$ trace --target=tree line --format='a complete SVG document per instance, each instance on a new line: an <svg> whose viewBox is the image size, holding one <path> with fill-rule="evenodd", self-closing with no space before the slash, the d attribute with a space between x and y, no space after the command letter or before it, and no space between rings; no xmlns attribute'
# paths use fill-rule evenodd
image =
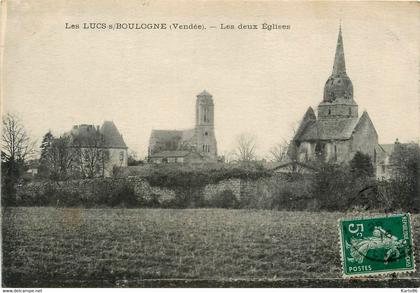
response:
<svg viewBox="0 0 420 293"><path fill-rule="evenodd" d="M103 137L96 129L89 137L74 137L67 135L55 138L49 130L44 136L41 145L41 153L39 161L39 177L58 181L62 181L72 179L82 179L100 177L104 177L105 165L109 159L109 151L104 147L105 143Z"/></svg>
<svg viewBox="0 0 420 293"><path fill-rule="evenodd" d="M380 201L390 208L398 206L415 209L420 209L420 149L417 143L409 144L396 144L395 149L390 158L391 178L386 180L378 181L375 177L374 167L369 156L359 153L347 164L334 164L317 161L313 162L315 172L313 178L313 187L312 192L325 203L324 209L336 209L338 205L349 203L340 199L349 198L363 202L363 198L367 199L362 205L369 206L374 206L373 201ZM40 154L38 172L38 178L53 181L62 181L73 179L95 178L104 176L105 165L109 159L109 152L104 146L104 140L98 129L87 137L81 137L66 135L55 137L49 130L44 136L40 145ZM35 142L30 137L21 120L17 115L9 113L2 118L2 143L1 158L2 202L8 201L8 194L13 199L14 187L22 181L36 150ZM250 134L238 135L236 148L232 152L232 160L240 163L244 166L260 163L256 153L257 145L255 136ZM286 141L273 147L270 151L272 161L282 161L287 155L288 145ZM133 156L129 164L137 164L142 163Z"/></svg>
<svg viewBox="0 0 420 293"><path fill-rule="evenodd" d="M82 137L67 135L56 137L49 131L43 137L40 147L40 154L37 177L41 179L60 181L72 179L80 179L100 177L104 177L105 166L109 159L109 152L105 147L104 139L99 130L96 130L88 136ZM8 112L2 119L1 165L2 171L1 175L2 183L2 197L3 203L10 201L9 195L13 196L15 186L25 180L25 172L30 168L31 162L35 161L36 147L36 142L31 139L19 116Z"/></svg>

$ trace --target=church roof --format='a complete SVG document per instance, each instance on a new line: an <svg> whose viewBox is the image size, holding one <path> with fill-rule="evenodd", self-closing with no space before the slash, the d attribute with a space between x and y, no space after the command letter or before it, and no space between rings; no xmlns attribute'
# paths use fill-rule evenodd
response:
<svg viewBox="0 0 420 293"><path fill-rule="evenodd" d="M183 130L182 133L182 140L185 141L190 141L193 137L195 134L195 129L186 129L188 130Z"/></svg>
<svg viewBox="0 0 420 293"><path fill-rule="evenodd" d="M153 129L151 133L151 137L149 137L155 141L163 142L166 141L170 141L175 139L178 140L187 141L191 139L194 135L195 133L195 129L177 130L157 130Z"/></svg>
<svg viewBox="0 0 420 293"><path fill-rule="evenodd" d="M346 72L345 60L342 35L341 26L342 25L340 25L338 38L337 43L335 56L332 75L336 75L345 74Z"/></svg>
<svg viewBox="0 0 420 293"><path fill-rule="evenodd" d="M181 148L186 143L188 144L193 138L195 134L195 129L188 129L186 130L152 130L151 135L149 140L149 144L152 148L150 151L153 153L165 150L171 151L177 148ZM158 146L157 148L154 146Z"/></svg>
<svg viewBox="0 0 420 293"><path fill-rule="evenodd" d="M153 138L158 141L165 141L169 140L182 138L183 134L183 131L181 130L157 130L153 129L151 133L151 138Z"/></svg>
<svg viewBox="0 0 420 293"><path fill-rule="evenodd" d="M314 111L312 107L309 107L305 114L299 127L297 131L296 132L295 137L298 137L302 135L302 134L308 126L309 125L312 123L316 122L316 118L317 119Z"/></svg>
<svg viewBox="0 0 420 293"><path fill-rule="evenodd" d="M294 140L298 141L331 140L346 140L351 138L352 134L358 130L365 123L369 123L375 132L376 132L368 114L365 110L360 118L354 117L345 117L334 119L327 119L309 120L303 128L300 133L297 133Z"/></svg>
<svg viewBox="0 0 420 293"><path fill-rule="evenodd" d="M111 148L127 148L127 145L126 145L122 136L113 121L104 121L100 129L101 134L103 135L105 146Z"/></svg>
<svg viewBox="0 0 420 293"><path fill-rule="evenodd" d="M306 126L295 138L296 141L328 140L345 140L350 138L359 120L358 118L345 118L341 119L323 119L315 121L310 121Z"/></svg>

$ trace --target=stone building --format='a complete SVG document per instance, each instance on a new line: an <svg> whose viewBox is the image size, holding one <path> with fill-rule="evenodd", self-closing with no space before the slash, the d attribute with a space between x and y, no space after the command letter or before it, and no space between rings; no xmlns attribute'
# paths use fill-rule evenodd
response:
<svg viewBox="0 0 420 293"><path fill-rule="evenodd" d="M340 27L336 49L332 74L325 83L323 99L318 106L317 116L311 107L308 108L293 139L289 150L289 154L295 160L299 162L304 162L316 159L319 159L330 162L347 162L351 160L358 151L367 154L371 157L372 162L376 165L383 156L384 150L378 145L378 135L368 114L365 110L359 118L358 106L353 96L353 84L346 72L342 33Z"/></svg>
<svg viewBox="0 0 420 293"><path fill-rule="evenodd" d="M81 158L83 162L90 161L91 163L96 165L95 173L95 177L102 176L108 177L112 175L113 169L115 167L126 167L128 158L128 149L122 136L113 121L104 121L101 127L99 126L84 124L73 126L72 130L63 135L70 138L72 148L85 157L85 159ZM80 161L78 168L82 168L86 166L80 166Z"/></svg>
<svg viewBox="0 0 420 293"><path fill-rule="evenodd" d="M152 130L149 142L148 157L149 162L156 163L186 163L213 162L217 161L217 143L215 135L214 120L214 105L212 95L205 91L197 95L196 104L196 111L195 128L184 130Z"/></svg>

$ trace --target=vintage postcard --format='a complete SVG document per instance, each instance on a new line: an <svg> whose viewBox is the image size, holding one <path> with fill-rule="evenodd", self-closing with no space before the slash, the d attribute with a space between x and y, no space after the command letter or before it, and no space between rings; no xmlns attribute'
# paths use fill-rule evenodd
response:
<svg viewBox="0 0 420 293"><path fill-rule="evenodd" d="M1 0L1 105L2 127L1 146L2 288L19 288L232 287L375 287L415 288L420 286L420 189L419 2L318 2L222 0L218 1L110 0Z"/></svg>

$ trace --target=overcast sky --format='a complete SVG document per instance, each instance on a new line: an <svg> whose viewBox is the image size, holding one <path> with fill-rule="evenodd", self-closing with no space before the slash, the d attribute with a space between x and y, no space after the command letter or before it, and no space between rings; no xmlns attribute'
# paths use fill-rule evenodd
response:
<svg viewBox="0 0 420 293"><path fill-rule="evenodd" d="M181 129L194 127L196 94L205 89L214 96L216 133L219 151L226 152L234 147L235 138L242 132L254 133L258 139L258 148L261 155L278 142L290 138L293 126L300 120L309 106L316 108L323 96L324 85L332 70L340 17L342 22L347 72L354 85L354 97L359 106L359 114L367 110L377 130L380 143L392 143L397 137L402 141L418 140L420 135L419 104L419 70L418 5L414 3L299 3L249 2L241 4L237 1L177 2L133 1L48 1L12 0L8 2L2 89L3 111L18 112L35 140L41 141L42 135L50 129L57 135L68 130L75 124L101 124L105 120L113 120L130 148L138 152L141 158L146 154L151 129ZM204 24L208 29L201 31L145 30L65 30L65 23L81 25L85 22L103 22L111 25L116 22ZM225 30L208 28L222 24L260 24L264 22L291 25L291 30Z"/></svg>

